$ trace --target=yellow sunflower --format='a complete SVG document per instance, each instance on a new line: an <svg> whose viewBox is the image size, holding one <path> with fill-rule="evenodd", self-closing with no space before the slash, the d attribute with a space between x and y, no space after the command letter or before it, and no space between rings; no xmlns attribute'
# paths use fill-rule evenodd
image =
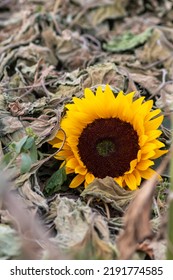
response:
<svg viewBox="0 0 173 280"><path fill-rule="evenodd" d="M98 87L95 95L89 88L85 88L85 94L82 99L74 97L73 104L66 104L67 112L61 123L61 128L66 132L66 140L63 148L55 157L60 160L64 160L67 174L72 173L76 174L70 185L71 188L75 188L84 182L86 186L93 181L95 177L102 178L109 176L113 177L116 182L123 187L127 185L129 189L134 190L140 185L142 178L149 179L156 172L150 168L154 164L154 160L167 152L159 149L166 146L157 139L162 133L158 128L163 120L160 109L152 110L153 102L152 100L144 102L144 97L141 97L134 101L134 91L126 95L121 91L116 98L108 84L105 89L103 92L101 86ZM50 142L55 148L59 148L62 144L64 134L59 130L54 140Z"/></svg>

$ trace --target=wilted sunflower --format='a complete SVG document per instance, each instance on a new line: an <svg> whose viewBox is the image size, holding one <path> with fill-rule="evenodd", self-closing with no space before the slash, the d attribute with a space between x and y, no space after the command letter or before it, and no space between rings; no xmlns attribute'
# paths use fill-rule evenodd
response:
<svg viewBox="0 0 173 280"><path fill-rule="evenodd" d="M154 164L153 160L165 154L166 150L159 150L166 145L156 139L163 133L158 128L162 122L163 118L160 109L152 110L153 100L143 102L144 96L133 101L134 91L126 95L121 91L116 98L107 84L103 93L101 86L98 87L95 95L89 88L85 88L85 95L82 99L74 97L73 104L66 104L67 112L61 123L61 128L66 132L66 140L62 150L54 157L65 160L67 174L72 173L77 174L71 182L70 187L75 188L85 181L85 186L92 182L95 177L102 178L109 176L113 177L116 182L122 187L127 186L132 190L136 189L140 184L142 178L149 179L156 172L150 168ZM62 144L64 136L60 130L54 140L50 142L55 148L59 148Z"/></svg>

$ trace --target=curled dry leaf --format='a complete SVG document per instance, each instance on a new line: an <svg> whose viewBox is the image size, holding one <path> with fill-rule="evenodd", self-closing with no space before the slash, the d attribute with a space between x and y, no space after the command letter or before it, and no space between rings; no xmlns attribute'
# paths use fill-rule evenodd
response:
<svg viewBox="0 0 173 280"><path fill-rule="evenodd" d="M4 209L4 197L0 196L0 224L13 226L24 244L24 258L49 257L49 250L47 246L52 248L49 240L43 238L45 231L38 229L39 220L35 220L36 216L41 216L41 224L48 223L50 232L54 234L52 227L55 220L58 231L57 236L51 235L56 249L62 237L62 248L66 247L75 258L117 258L116 247L112 242L116 237L122 227L122 217L128 208L130 201L134 199L135 193L124 192L109 179L97 181L82 193L78 202L68 202L59 198L57 203L51 192L47 194L47 200L40 191L39 184L44 186L49 176L59 168L59 162L47 162L53 155L45 157L45 152L50 154L49 145L42 144L54 138L57 132L66 102L71 103L73 97L83 97L84 88L89 87L94 91L100 85L110 84L115 94L121 89L126 93L132 91L136 92L135 98L141 95L154 100L154 105L161 107L164 114L169 112L165 110L172 103L173 51L172 10L173 5L170 0L162 1L102 0L98 1L86 0L67 0L63 1L45 0L22 1L12 0L2 0L0 4L1 13L0 20L0 137L2 144L0 151L0 157L5 159L6 169L16 167L12 171L13 184L9 185L10 191L18 194L15 199L8 197L9 205ZM150 232L149 228L142 234L142 221L148 226L150 199L144 204L145 198L139 195L140 199L127 216L125 227L128 233L124 236L125 243L121 245L122 250L127 247L128 255L132 254L140 240ZM12 152L9 156L11 142L16 141L19 148L25 137L36 139L31 149L25 150L14 160ZM119 38L114 50L122 53L109 52L103 49L103 44L110 42L115 38ZM93 197L92 209L79 202L89 197ZM79 196L77 191L70 188L69 193L73 197ZM33 249L36 242L41 246L34 256ZM67 190L71 174L67 175L67 179L64 183ZM110 219L105 219L105 208L110 215ZM28 212L17 211L19 205ZM62 193L65 189L57 187L56 191ZM53 201L49 210L47 201ZM132 38L125 36L130 30ZM14 253L9 256L6 251L7 258L13 258ZM7 236L15 237L6 230ZM58 182L52 178L54 187ZM144 212L140 207L148 207ZM155 233L161 229L155 227ZM153 30L151 37L149 27ZM102 215L94 213L99 210ZM134 208L139 206L139 212ZM28 243L33 241L33 247ZM127 258L123 250L123 257ZM66 222L63 226L63 217ZM68 197L68 193L62 194ZM20 233L26 231L26 235ZM7 244L11 244L9 238ZM25 243L27 237L29 241Z"/></svg>
<svg viewBox="0 0 173 280"><path fill-rule="evenodd" d="M107 176L107 177L103 179L99 179L97 178L89 185L87 187L80 195L84 198L89 198L89 197L93 198L98 199L108 204L109 204L120 213L122 214L123 213L130 202L135 196L138 191L127 191L119 186L113 179L113 178Z"/></svg>
<svg viewBox="0 0 173 280"><path fill-rule="evenodd" d="M14 222L13 227L16 227L16 231L8 226L0 225L0 243L3 247L0 251L5 254L4 258L8 258L10 254L14 255L18 255L20 259L41 259L45 256L49 259L59 259L58 247L51 242L47 233L41 222L36 215L36 211L32 211L31 212L32 208L26 207L27 203L21 197L15 193L10 191L12 182L8 181L5 174L2 174L3 178L3 190L2 194L3 202L3 208L8 211L9 215L12 217L10 222ZM32 195L32 200L38 201L36 196ZM14 233L18 234L17 241L15 238ZM8 249L9 253L5 251ZM11 250L10 245L12 248Z"/></svg>
<svg viewBox="0 0 173 280"><path fill-rule="evenodd" d="M91 208L83 203L79 200L75 201L66 197L59 197L59 195L53 203L52 201L52 206L50 206L50 212L48 217L49 221L53 217L55 226L57 233L56 237L51 240L59 245L58 246L64 250L68 251L70 255L76 258L88 259L89 258L97 258L110 259L115 257L116 253L116 248L111 244L107 224L104 220L102 216L92 212Z"/></svg>
<svg viewBox="0 0 173 280"><path fill-rule="evenodd" d="M144 63L150 63L159 62L159 61L163 63L164 67L168 72L171 79L172 79L173 60L172 53L173 47L171 42L173 37L173 35L172 28L165 28L159 27L161 28L154 28L153 30L153 34L145 45L143 49L137 53L138 58Z"/></svg>
<svg viewBox="0 0 173 280"><path fill-rule="evenodd" d="M24 182L23 186L21 186L18 190L21 197L22 199L23 197L23 202L25 203L28 208L35 208L39 207L43 209L45 210L43 211L48 211L48 206L46 200L40 192L40 194L35 191L33 191L31 187L31 182L30 184L29 180Z"/></svg>
<svg viewBox="0 0 173 280"><path fill-rule="evenodd" d="M143 242L147 238L151 237L152 235L150 220L150 216L153 197L158 180L158 176L156 172L151 179L144 182L141 189L138 192L135 198L131 203L124 217L124 230L120 232L117 240L117 244L119 251L119 259L130 259L133 254L137 248L139 243ZM157 170L158 174L162 174L168 163L170 159L171 153L169 153L164 159L160 165Z"/></svg>

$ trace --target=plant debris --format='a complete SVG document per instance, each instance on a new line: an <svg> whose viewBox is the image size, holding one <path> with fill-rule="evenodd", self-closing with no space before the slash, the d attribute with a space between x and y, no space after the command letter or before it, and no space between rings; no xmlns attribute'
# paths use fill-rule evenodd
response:
<svg viewBox="0 0 173 280"><path fill-rule="evenodd" d="M90 88L94 93L99 85L104 89L108 83L115 96L122 90L126 94L135 90L135 99L143 96L147 100L154 100L153 109L160 109L165 119L160 128L162 133L159 139L169 150L172 139L172 134L170 117L173 106L172 92L173 88L173 33L172 29L173 3L168 0L162 1L154 0L143 1L115 0L87 1L71 0L59 1L33 0L27 1L9 0L0 2L0 168L1 172L0 195L0 259L166 259L168 198L170 185L170 176L168 168L162 168L165 163L163 158L157 160L155 168L159 168L162 181L155 179L143 180L138 190L132 191L121 187L110 177L95 180L86 188L82 185L77 189L68 188L74 177L73 174L66 174L64 166L54 157L64 146L66 134L61 148L54 149L50 144L61 129L61 120L66 110L65 105L72 102L73 97L81 98L85 88ZM166 159L169 166L168 154Z"/></svg>

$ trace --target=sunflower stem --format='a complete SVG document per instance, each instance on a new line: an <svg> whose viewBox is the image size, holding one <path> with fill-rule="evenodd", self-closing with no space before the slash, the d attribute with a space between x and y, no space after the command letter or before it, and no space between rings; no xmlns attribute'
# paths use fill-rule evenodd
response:
<svg viewBox="0 0 173 280"><path fill-rule="evenodd" d="M169 197L168 214L168 218L167 235L167 259L169 260L173 260L173 157L172 155L170 162L170 190ZM171 112L171 130L173 134L173 115ZM172 143L171 152L173 149L173 141Z"/></svg>

